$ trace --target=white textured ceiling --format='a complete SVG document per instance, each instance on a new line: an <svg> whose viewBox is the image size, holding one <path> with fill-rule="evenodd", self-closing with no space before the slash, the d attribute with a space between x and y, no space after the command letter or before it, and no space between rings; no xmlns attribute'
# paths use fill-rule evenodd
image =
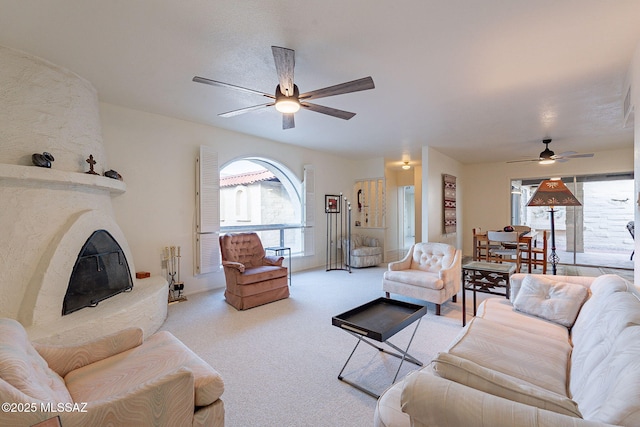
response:
<svg viewBox="0 0 640 427"><path fill-rule="evenodd" d="M251 134L286 143L326 151L353 158L385 157L386 161L419 160L422 146L428 145L464 163L535 158L543 148L542 138L554 138L550 148L557 153L566 151L589 152L633 146L633 128L623 128L622 108L623 84L635 48L640 39L640 0L413 0L333 0L313 1L291 0L119 0L0 0L0 44L32 53L78 73L93 83L102 101ZM191 82L193 76L197 75L273 94L277 81L271 50L272 44L296 50L295 82L304 92L372 75L376 89L320 99L316 103L358 113L349 122L309 111L296 113L296 129L283 130L280 115L273 109L222 119L216 114L265 102L262 97Z"/></svg>

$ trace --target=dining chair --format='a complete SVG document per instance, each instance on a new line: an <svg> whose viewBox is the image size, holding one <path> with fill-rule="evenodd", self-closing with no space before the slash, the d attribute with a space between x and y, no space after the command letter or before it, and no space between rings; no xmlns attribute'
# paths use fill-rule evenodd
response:
<svg viewBox="0 0 640 427"><path fill-rule="evenodd" d="M481 228L477 227L472 229L473 233L473 260L476 261L482 260L487 258L488 254L487 252L488 244L486 233L483 233Z"/></svg>
<svg viewBox="0 0 640 427"><path fill-rule="evenodd" d="M522 225L512 225L510 226L513 230L513 231L517 232L519 237L531 232L532 230L530 226ZM508 248L513 249L515 248L516 244L515 244L507 242L506 242L502 245ZM520 243L516 243L520 245L520 249L523 250L527 248L527 244L525 243Z"/></svg>
<svg viewBox="0 0 640 427"><path fill-rule="evenodd" d="M518 245L519 235L517 231L510 232L498 231L487 231L487 237L490 246L497 245L494 247L489 249L489 260L499 262L516 262L516 271L520 271L520 245ZM512 246L510 247L504 246L506 245L504 244Z"/></svg>
<svg viewBox="0 0 640 427"><path fill-rule="evenodd" d="M526 246L520 250L520 264L530 264L534 268L538 266L542 267L542 274L546 274L547 270L548 256L548 244L549 232L545 229L542 234L542 239L541 246L536 245L531 247L530 249Z"/></svg>

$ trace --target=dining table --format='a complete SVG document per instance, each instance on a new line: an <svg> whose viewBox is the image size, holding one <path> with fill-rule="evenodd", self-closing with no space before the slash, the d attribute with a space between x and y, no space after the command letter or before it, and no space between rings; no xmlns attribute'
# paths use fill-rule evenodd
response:
<svg viewBox="0 0 640 427"><path fill-rule="evenodd" d="M487 232L482 231L478 232L474 232L473 239L473 261L491 261L490 250L490 242L487 236ZM532 229L531 231L518 235L518 245L521 245L521 251L528 252L529 256L523 261L527 266L527 272L532 274L532 263L530 262L531 256L531 249L536 246L536 239L538 232Z"/></svg>

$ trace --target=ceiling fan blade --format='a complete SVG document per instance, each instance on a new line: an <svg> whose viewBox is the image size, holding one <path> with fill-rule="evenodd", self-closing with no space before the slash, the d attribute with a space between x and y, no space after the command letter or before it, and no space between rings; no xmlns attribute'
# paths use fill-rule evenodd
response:
<svg viewBox="0 0 640 427"><path fill-rule="evenodd" d="M527 162L538 162L540 161L539 157L538 159L532 159L518 160L508 161L505 163L510 163Z"/></svg>
<svg viewBox="0 0 640 427"><path fill-rule="evenodd" d="M295 50L274 46L272 46L272 51L274 58L277 73L281 92L287 96L292 96L294 93L294 77L295 55Z"/></svg>
<svg viewBox="0 0 640 427"><path fill-rule="evenodd" d="M219 114L218 115L218 116L223 117L231 117L260 109L269 107L275 105L274 103L268 103L266 104L262 104L244 108L227 112Z"/></svg>
<svg viewBox="0 0 640 427"><path fill-rule="evenodd" d="M573 151L566 151L568 152L564 152L557 155L555 157L559 158L562 157L567 157L573 155L578 154L577 152Z"/></svg>
<svg viewBox="0 0 640 427"><path fill-rule="evenodd" d="M195 82L202 83L214 86L224 87L248 93L255 94L267 97L275 100L275 96L262 92L251 89L238 86L209 79L197 76L192 79Z"/></svg>
<svg viewBox="0 0 640 427"><path fill-rule="evenodd" d="M283 130L294 128L295 128L294 114L292 113L284 113L283 116Z"/></svg>
<svg viewBox="0 0 640 427"><path fill-rule="evenodd" d="M366 90L375 88L375 87L372 77L366 77L360 79L316 90L302 94L298 99L302 100L316 99L324 97L337 95Z"/></svg>
<svg viewBox="0 0 640 427"><path fill-rule="evenodd" d="M357 114L355 113L324 106L305 102L300 105L312 111L328 115L346 120L348 120Z"/></svg>
<svg viewBox="0 0 640 427"><path fill-rule="evenodd" d="M561 157L565 158L587 158L594 157L594 153L587 153L583 154L575 154L564 156Z"/></svg>

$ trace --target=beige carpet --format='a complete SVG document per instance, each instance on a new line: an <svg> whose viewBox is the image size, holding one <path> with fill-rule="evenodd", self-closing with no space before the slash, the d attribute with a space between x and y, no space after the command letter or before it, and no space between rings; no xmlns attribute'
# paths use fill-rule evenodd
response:
<svg viewBox="0 0 640 427"><path fill-rule="evenodd" d="M224 401L226 410L226 427L277 426L350 426L371 426L376 400L339 380L337 376L357 341L354 337L331 324L331 317L381 296L381 278L385 267L358 269L352 272L316 270L293 274L291 298L241 312L226 304L221 290L191 295L186 302L170 305L168 318L162 329L169 330L221 373L225 381ZM409 353L427 364L437 351L444 349L461 329L461 303L446 303L439 318L434 315L434 305L428 303L428 313L422 320ZM380 352L369 346L361 345L343 375L380 391L389 386L400 360ZM402 348L407 345L411 327L395 335L390 341ZM404 363L400 378L417 367L409 363Z"/></svg>
<svg viewBox="0 0 640 427"><path fill-rule="evenodd" d="M351 274L345 271L312 270L293 274L290 298L245 311L237 311L225 302L222 290L190 295L188 301L170 305L168 317L162 329L170 331L220 372L225 381L226 427L310 426L345 427L371 426L376 400L339 380L337 376L358 340L331 324L331 317L381 296L381 279L385 267L363 269L354 269ZM445 349L461 329L461 302L444 304L441 316L434 316L434 304L427 303L428 313L422 320L410 350L413 356L427 364L437 352ZM399 363L399 359L379 352L370 346L360 345L343 376L380 391L389 386ZM392 338L391 342L404 349L413 330L412 325ZM566 274L598 275L596 271L569 268ZM399 378L418 367L405 362ZM479 300L496 296L478 294ZM473 309L468 303L467 311L470 318Z"/></svg>

